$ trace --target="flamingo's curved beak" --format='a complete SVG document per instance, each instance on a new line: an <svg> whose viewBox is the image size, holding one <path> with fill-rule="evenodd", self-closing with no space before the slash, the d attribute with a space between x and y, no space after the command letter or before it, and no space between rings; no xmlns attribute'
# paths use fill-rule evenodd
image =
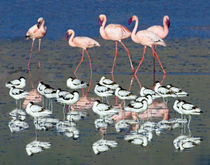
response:
<svg viewBox="0 0 210 165"><path fill-rule="evenodd" d="M132 21L132 16L128 21L128 25L130 25Z"/></svg>
<svg viewBox="0 0 210 165"><path fill-rule="evenodd" d="M69 39L69 35L67 31L66 36L67 42Z"/></svg>
<svg viewBox="0 0 210 165"><path fill-rule="evenodd" d="M170 22L167 18L167 23L169 29L170 26Z"/></svg>
<svg viewBox="0 0 210 165"><path fill-rule="evenodd" d="M100 26L102 26L102 22L100 18L99 17L98 23L99 21Z"/></svg>

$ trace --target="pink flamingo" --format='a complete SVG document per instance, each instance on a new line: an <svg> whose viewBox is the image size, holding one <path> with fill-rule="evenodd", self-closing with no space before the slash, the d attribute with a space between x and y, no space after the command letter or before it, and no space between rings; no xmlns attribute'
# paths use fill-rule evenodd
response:
<svg viewBox="0 0 210 165"><path fill-rule="evenodd" d="M147 30L152 32L156 34L157 35L162 39L166 38L169 32L170 23L169 18L169 16L164 16L163 19L163 26L155 25L148 28L147 29Z"/></svg>
<svg viewBox="0 0 210 165"><path fill-rule="evenodd" d="M133 30L131 35L131 39L136 43L138 43L144 46L144 49L142 58L134 74L135 76L137 72L144 59L145 51L146 51L146 47L148 46L150 47L157 58L162 69L165 76L166 73L162 65L158 55L157 54L153 47L153 45L157 45L166 46L166 43L158 36L154 33L150 31L146 30L143 30L139 31L136 33L138 26L138 17L134 15L129 20L129 25L132 21L136 21L135 24L135 26Z"/></svg>
<svg viewBox="0 0 210 165"><path fill-rule="evenodd" d="M90 65L90 70L91 70L89 86L86 94L86 96L89 91L91 86L92 74L92 72L91 59L86 49L89 48L95 47L96 46L100 46L100 44L98 42L91 38L87 37L75 37L74 38L75 34L74 30L70 29L69 29L66 34L66 38L68 42L71 47L77 47L82 48L83 52L82 50L82 55L81 59L74 72L74 74L77 78L76 74L76 70L77 71L80 65L83 61L84 55L84 51L85 51L88 57ZM70 39L69 36L69 35L71 35Z"/></svg>
<svg viewBox="0 0 210 165"><path fill-rule="evenodd" d="M147 30L152 32L156 34L157 35L162 39L166 38L169 32L170 23L169 16L168 17L167 15L163 17L163 26L155 25L148 28L147 29ZM154 69L154 73L155 71L155 56L153 53L153 63L154 67L153 67ZM156 49L156 46L155 47Z"/></svg>
<svg viewBox="0 0 210 165"><path fill-rule="evenodd" d="M25 38L26 36L26 40L27 39L31 38L32 39L32 43L30 51L31 52L30 57L28 63L28 68L30 71L30 61L31 59L33 46L35 39L39 39L38 53L39 52L40 54L41 39L45 36L47 31L47 27L45 25L45 20L41 17L37 20L37 24L34 25L30 28L29 29L27 32ZM38 63L39 69L40 67L40 60Z"/></svg>
<svg viewBox="0 0 210 165"><path fill-rule="evenodd" d="M115 63L117 56L117 41L119 41L126 51L127 51L131 67L133 72L135 71L132 63L129 51L127 47L123 44L121 40L124 39L129 38L131 36L131 32L127 28L122 25L118 24L110 24L105 27L106 21L107 21L106 16L107 15L102 14L100 15L99 16L99 22L101 26L100 29L100 34L103 39L108 40L112 40L116 42L115 56L114 59L111 73L113 74L113 70L114 70Z"/></svg>

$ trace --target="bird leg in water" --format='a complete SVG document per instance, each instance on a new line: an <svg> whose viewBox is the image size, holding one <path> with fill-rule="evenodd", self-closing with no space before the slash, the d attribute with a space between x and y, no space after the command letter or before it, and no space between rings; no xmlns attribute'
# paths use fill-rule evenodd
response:
<svg viewBox="0 0 210 165"><path fill-rule="evenodd" d="M126 51L128 55L129 60L131 68L133 73L135 72L135 70L133 66L132 62L128 48L124 45L122 41L119 41Z"/></svg>
<svg viewBox="0 0 210 165"><path fill-rule="evenodd" d="M41 43L41 39L39 39L38 54L38 68L40 68L40 49Z"/></svg>
<svg viewBox="0 0 210 165"><path fill-rule="evenodd" d="M117 56L117 41L114 42L116 42L115 53L114 61L113 62L111 74L112 74L112 79L114 82L114 77L113 73L114 69Z"/></svg>
<svg viewBox="0 0 210 165"><path fill-rule="evenodd" d="M155 55L153 51L152 50L153 60L153 87L155 84ZM156 45L155 47L154 51L156 49Z"/></svg>
<svg viewBox="0 0 210 165"><path fill-rule="evenodd" d="M146 50L146 46L145 46L143 51L143 55L139 64L137 67L137 68L133 75L136 76L136 74L144 59L145 52Z"/></svg>
<svg viewBox="0 0 210 165"><path fill-rule="evenodd" d="M30 52L28 63L28 71L30 71L30 61L32 56L32 52Z"/></svg>
<svg viewBox="0 0 210 165"><path fill-rule="evenodd" d="M159 58L159 57L156 52L153 48L152 46L151 48L159 62L160 65L163 71L164 75L166 75L166 73Z"/></svg>
<svg viewBox="0 0 210 165"><path fill-rule="evenodd" d="M33 49L34 41L36 39L32 39L32 43L30 51L31 53Z"/></svg>
<svg viewBox="0 0 210 165"><path fill-rule="evenodd" d="M76 77L77 79L77 77L76 73L79 67L83 61L84 56L84 52L85 50L83 48L82 55L81 59L74 72L74 74Z"/></svg>
<svg viewBox="0 0 210 165"><path fill-rule="evenodd" d="M85 50L89 60L90 68L90 75L89 86L86 92L86 97L91 87L92 75L92 71L91 60L90 56L87 51L88 50Z"/></svg>

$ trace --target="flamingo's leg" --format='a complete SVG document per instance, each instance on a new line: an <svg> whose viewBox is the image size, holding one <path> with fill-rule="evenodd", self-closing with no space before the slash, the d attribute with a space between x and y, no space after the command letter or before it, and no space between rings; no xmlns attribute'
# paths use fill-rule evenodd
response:
<svg viewBox="0 0 210 165"><path fill-rule="evenodd" d="M155 84L155 80L156 82L155 77L155 55L153 51L152 50L153 60L153 87ZM157 46L155 44L155 50Z"/></svg>
<svg viewBox="0 0 210 165"><path fill-rule="evenodd" d="M164 69L159 57L156 52L153 48L152 46L151 48L158 60L161 67L165 76L166 72Z"/></svg>
<svg viewBox="0 0 210 165"><path fill-rule="evenodd" d="M30 63L32 55L32 51L34 43L34 39L32 39L32 43L30 51L30 54L28 62L28 70L30 70Z"/></svg>
<svg viewBox="0 0 210 165"><path fill-rule="evenodd" d="M129 60L132 71L134 73L135 70L133 66L131 58L130 53L128 49L123 43L122 41L119 41L126 51L128 55Z"/></svg>
<svg viewBox="0 0 210 165"><path fill-rule="evenodd" d="M112 81L114 81L114 74L113 73L116 60L117 56L117 41L114 42L116 43L115 50L115 55L114 59L111 73L112 75ZM116 95L116 101L115 99L116 106L118 104L118 100Z"/></svg>
<svg viewBox="0 0 210 165"><path fill-rule="evenodd" d="M84 52L85 50L83 48L82 55L81 59L74 72L74 75L77 77L76 73L79 67L83 61L84 56Z"/></svg>
<svg viewBox="0 0 210 165"><path fill-rule="evenodd" d="M146 49L146 45L144 48L143 55L139 64L137 67L137 68L134 74L133 75L135 76L138 70L142 63L143 62Z"/></svg>
<svg viewBox="0 0 210 165"><path fill-rule="evenodd" d="M166 75L166 73L159 58L159 57L156 52L153 48L152 46L151 48L158 60L161 67L163 71L164 75Z"/></svg>
<svg viewBox="0 0 210 165"><path fill-rule="evenodd" d="M112 80L114 81L113 71L114 71L115 64L117 56L117 41L114 42L116 42L115 53L114 61L113 62L111 74L112 74Z"/></svg>
<svg viewBox="0 0 210 165"><path fill-rule="evenodd" d="M131 79L130 84L128 90L129 92L131 89L131 85L132 87L133 81L135 76L132 76Z"/></svg>
<svg viewBox="0 0 210 165"><path fill-rule="evenodd" d="M32 43L30 51L31 53L33 49L34 41L36 39L32 39Z"/></svg>
<svg viewBox="0 0 210 165"><path fill-rule="evenodd" d="M140 81L137 76L136 74L135 77L137 81L137 83L138 83L140 88L142 88L141 82Z"/></svg>
<svg viewBox="0 0 210 165"><path fill-rule="evenodd" d="M91 87L92 76L92 72L91 59L89 54L88 54L87 50L85 50L89 60L90 66L90 75L89 86L86 92L86 97Z"/></svg>
<svg viewBox="0 0 210 165"><path fill-rule="evenodd" d="M39 39L38 54L38 68L40 68L40 49L41 43L41 39Z"/></svg>

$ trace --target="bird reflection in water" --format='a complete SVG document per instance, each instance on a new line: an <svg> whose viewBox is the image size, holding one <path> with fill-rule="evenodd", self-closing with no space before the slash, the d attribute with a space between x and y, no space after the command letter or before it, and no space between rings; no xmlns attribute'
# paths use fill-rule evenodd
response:
<svg viewBox="0 0 210 165"><path fill-rule="evenodd" d="M122 110L117 114L112 116L112 119L116 122L120 121L120 120L132 118L133 120L137 120L137 117L142 120L146 120L154 118L163 118L163 120L168 120L169 118L169 110L167 104L167 102L162 101L162 102L157 99L156 99L154 100L153 100L152 104L148 106L148 109L142 113L139 113L137 116L137 113L128 111L124 111L123 108L122 104L116 105L114 105ZM131 79L130 83L129 88L128 90L130 91L132 87L134 78L136 79L140 88L142 88L141 82L139 80L137 76L132 76ZM164 76L161 82L163 82L165 78ZM155 79L152 80L155 81Z"/></svg>
<svg viewBox="0 0 210 165"><path fill-rule="evenodd" d="M93 102L97 99L96 98L84 96L80 97L79 101L71 106L71 109L72 111L77 110L85 110L89 109L93 106Z"/></svg>
<svg viewBox="0 0 210 165"><path fill-rule="evenodd" d="M146 120L146 119L159 118L163 118L163 120L165 120L169 119L169 110L166 103L164 102L160 102L156 100L148 107L148 108L144 113L138 114L139 119ZM120 121L120 120L132 118L135 120L137 119L137 117L136 113L132 112L127 112L129 111L124 112L121 110L119 114L113 115L111 118L116 122ZM119 104L120 109L122 109L122 105L121 107Z"/></svg>
<svg viewBox="0 0 210 165"><path fill-rule="evenodd" d="M24 107L24 110L29 102L38 103L42 101L42 97L38 92L36 88L34 88L33 78L30 70L28 73L31 86L32 90L30 91L29 92L28 96L26 97L22 105L23 109ZM38 70L38 75L39 73L39 68Z"/></svg>

